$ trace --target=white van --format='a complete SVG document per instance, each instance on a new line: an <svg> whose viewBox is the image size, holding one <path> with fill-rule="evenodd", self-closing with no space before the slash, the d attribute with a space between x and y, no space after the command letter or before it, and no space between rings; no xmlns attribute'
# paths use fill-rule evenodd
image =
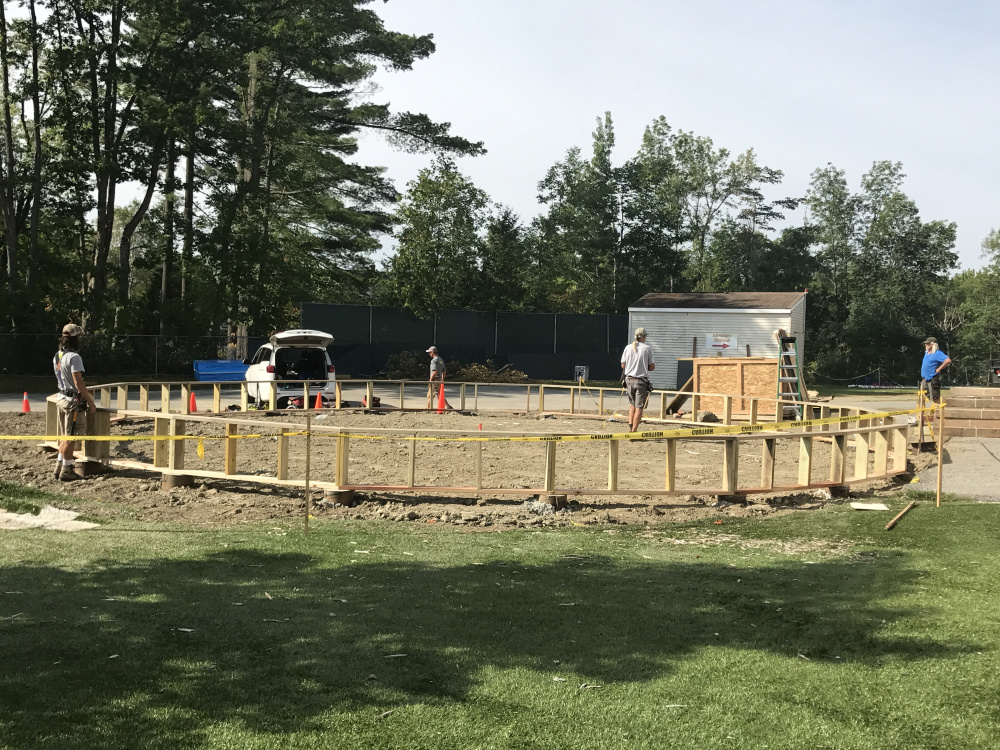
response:
<svg viewBox="0 0 1000 750"><path fill-rule="evenodd" d="M333 400L335 392L335 369L325 348L335 339L332 335L321 331L304 329L295 329L273 334L267 343L260 347L253 357L243 361L248 367L245 377L250 402L259 405L270 401L270 383L277 381L277 404L270 404L270 408L289 408L291 399L297 399L304 407L312 407L314 403L304 404L305 387L296 381L309 380L309 402L314 400L317 393L322 393L325 400Z"/></svg>

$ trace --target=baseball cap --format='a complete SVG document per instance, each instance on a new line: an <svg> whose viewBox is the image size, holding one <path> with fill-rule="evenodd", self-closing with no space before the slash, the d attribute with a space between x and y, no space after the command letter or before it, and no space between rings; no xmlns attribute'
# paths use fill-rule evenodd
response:
<svg viewBox="0 0 1000 750"><path fill-rule="evenodd" d="M74 337L80 336L84 334L83 328L73 323L69 323L63 327L62 331L62 335Z"/></svg>
<svg viewBox="0 0 1000 750"><path fill-rule="evenodd" d="M923 342L925 345L930 344L936 344L938 343L936 338L932 337L929 337Z"/></svg>
<svg viewBox="0 0 1000 750"><path fill-rule="evenodd" d="M435 353L435 355L438 351L437 347L432 345L425 351L428 353Z"/></svg>
<svg viewBox="0 0 1000 750"><path fill-rule="evenodd" d="M646 331L644 327L638 327L635 331L635 338L643 338L647 336Z"/></svg>

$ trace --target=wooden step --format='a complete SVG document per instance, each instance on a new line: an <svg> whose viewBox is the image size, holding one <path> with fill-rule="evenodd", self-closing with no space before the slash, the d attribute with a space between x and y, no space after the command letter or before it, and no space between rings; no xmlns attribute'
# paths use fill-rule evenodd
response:
<svg viewBox="0 0 1000 750"><path fill-rule="evenodd" d="M947 420L955 419L960 420L978 420L995 421L1000 420L1000 408L983 409L981 408L952 408L950 405L945 407L945 415Z"/></svg>
<svg viewBox="0 0 1000 750"><path fill-rule="evenodd" d="M996 397L1000 398L1000 387L982 387L958 386L950 389L945 393L953 396L966 397Z"/></svg>
<svg viewBox="0 0 1000 750"><path fill-rule="evenodd" d="M944 433L944 437L969 437L992 438L1000 438L1000 428L995 428L972 426L952 426L946 422Z"/></svg>
<svg viewBox="0 0 1000 750"><path fill-rule="evenodd" d="M949 414L952 408L995 409L1000 410L1000 393L996 397L959 396L947 395L944 400Z"/></svg>

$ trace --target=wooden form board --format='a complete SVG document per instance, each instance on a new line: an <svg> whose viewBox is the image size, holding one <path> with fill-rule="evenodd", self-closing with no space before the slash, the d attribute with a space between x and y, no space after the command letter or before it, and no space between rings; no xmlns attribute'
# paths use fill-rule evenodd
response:
<svg viewBox="0 0 1000 750"><path fill-rule="evenodd" d="M775 413L775 398L778 380L778 360L758 357L714 357L692 359L693 365L694 391L700 393L715 393L744 397L733 400L734 412L746 415L750 410L750 398L759 398L758 413L763 415ZM724 401L721 395L717 397L705 396L700 397L699 409L720 413L724 406Z"/></svg>

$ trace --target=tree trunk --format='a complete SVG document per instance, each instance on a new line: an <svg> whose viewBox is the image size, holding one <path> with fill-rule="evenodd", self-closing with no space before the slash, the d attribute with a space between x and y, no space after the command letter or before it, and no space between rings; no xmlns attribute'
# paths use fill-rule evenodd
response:
<svg viewBox="0 0 1000 750"><path fill-rule="evenodd" d="M181 288L180 295L183 303L186 299L187 295L188 277L191 260L193 256L194 228L194 202L196 134L193 126L187 142L185 169L184 202L184 230L181 260Z"/></svg>
<svg viewBox="0 0 1000 750"><path fill-rule="evenodd" d="M167 152L167 160L165 181L164 214L164 258L162 266L160 306L160 335L167 335L167 330L166 310L169 297L169 280L172 272L174 240L174 192L176 149L176 141L171 134Z"/></svg>
<svg viewBox="0 0 1000 750"><path fill-rule="evenodd" d="M18 285L18 237L16 215L15 188L16 172L14 160L14 137L11 112L8 26L6 16L6 2L0 9L0 66L2 66L2 77L4 158L3 170L1 174L0 203L4 224L4 241L6 253L6 269L8 286L12 289Z"/></svg>
<svg viewBox="0 0 1000 750"><path fill-rule="evenodd" d="M122 305L126 303L130 297L131 267L131 239L147 212L158 183L159 167L163 153L163 143L159 142L154 148L149 174L146 184L146 190L140 205L132 217L122 230L122 235L119 245L119 294Z"/></svg>
<svg viewBox="0 0 1000 750"><path fill-rule="evenodd" d="M29 240L25 268L25 285L30 294L34 289L34 268L37 261L40 214L42 198L42 170L41 121L42 117L40 97L39 52L39 32L36 14L35 0L29 0L32 40L32 86L31 93L34 112L33 123L33 147L32 200L30 217Z"/></svg>

